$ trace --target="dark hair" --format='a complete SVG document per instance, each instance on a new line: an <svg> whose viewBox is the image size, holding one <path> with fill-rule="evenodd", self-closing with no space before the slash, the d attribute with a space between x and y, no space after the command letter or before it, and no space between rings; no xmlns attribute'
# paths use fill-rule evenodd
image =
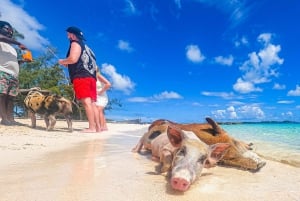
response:
<svg viewBox="0 0 300 201"><path fill-rule="evenodd" d="M14 31L12 27L8 22L4 21L0 21L0 34L1 34L9 38L12 38L13 34Z"/></svg>
<svg viewBox="0 0 300 201"><path fill-rule="evenodd" d="M70 26L72 27L68 27L66 30L67 32L72 33L76 35L78 39L82 40L86 40L84 37L83 32L78 28L74 26Z"/></svg>

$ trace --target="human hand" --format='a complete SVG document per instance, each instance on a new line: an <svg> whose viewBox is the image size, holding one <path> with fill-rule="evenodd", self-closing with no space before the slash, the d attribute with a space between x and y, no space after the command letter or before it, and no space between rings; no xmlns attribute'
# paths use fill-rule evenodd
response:
<svg viewBox="0 0 300 201"><path fill-rule="evenodd" d="M20 49L24 50L28 49L27 48L25 45L21 44L19 44Z"/></svg>
<svg viewBox="0 0 300 201"><path fill-rule="evenodd" d="M67 64L64 63L64 59L59 59L58 62L60 65L67 67Z"/></svg>

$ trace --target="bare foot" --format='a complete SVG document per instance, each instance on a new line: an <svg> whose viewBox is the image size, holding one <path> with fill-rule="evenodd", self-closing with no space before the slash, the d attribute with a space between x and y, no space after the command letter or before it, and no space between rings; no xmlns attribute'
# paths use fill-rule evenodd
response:
<svg viewBox="0 0 300 201"><path fill-rule="evenodd" d="M96 133L96 130L90 129L84 129L79 132L83 133Z"/></svg>

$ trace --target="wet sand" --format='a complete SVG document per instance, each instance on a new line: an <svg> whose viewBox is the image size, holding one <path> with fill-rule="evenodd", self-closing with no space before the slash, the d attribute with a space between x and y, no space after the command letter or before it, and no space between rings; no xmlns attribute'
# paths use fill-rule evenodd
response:
<svg viewBox="0 0 300 201"><path fill-rule="evenodd" d="M67 125L65 121L58 121L54 131L50 132L45 131L44 121L38 120L36 129L29 128L30 120L17 120L25 125L8 127L0 126L0 201L128 201L178 201L197 201L202 200L221 201L254 201L258 200L271 201L300 201L300 168L293 167L288 165L267 160L267 165L258 172L254 173L233 168L217 167L206 169L198 181L192 185L190 189L184 193L173 191L170 187L166 176L157 174L155 170L156 163L150 160L149 156L132 153L131 149L138 142L139 138L146 130L148 125L108 123L109 130L98 134L85 134L78 132L87 126L87 122L73 122L75 130L72 134L66 130Z"/></svg>

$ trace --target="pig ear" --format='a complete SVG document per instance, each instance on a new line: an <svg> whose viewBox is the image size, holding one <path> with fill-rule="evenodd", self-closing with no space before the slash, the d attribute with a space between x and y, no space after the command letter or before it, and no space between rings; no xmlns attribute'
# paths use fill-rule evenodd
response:
<svg viewBox="0 0 300 201"><path fill-rule="evenodd" d="M225 154L230 146L230 144L228 143L217 143L209 146L207 162L206 160L205 165L206 168L213 167Z"/></svg>
<svg viewBox="0 0 300 201"><path fill-rule="evenodd" d="M223 131L222 133L223 129L216 123L218 122L216 122L212 119L208 117L206 117L206 121L209 122L207 123L211 125L215 133L214 134L214 135L218 135L224 133Z"/></svg>
<svg viewBox="0 0 300 201"><path fill-rule="evenodd" d="M183 133L179 128L172 126L169 125L167 129L167 135L171 144L175 147L180 147L181 145L181 143L183 139Z"/></svg>

